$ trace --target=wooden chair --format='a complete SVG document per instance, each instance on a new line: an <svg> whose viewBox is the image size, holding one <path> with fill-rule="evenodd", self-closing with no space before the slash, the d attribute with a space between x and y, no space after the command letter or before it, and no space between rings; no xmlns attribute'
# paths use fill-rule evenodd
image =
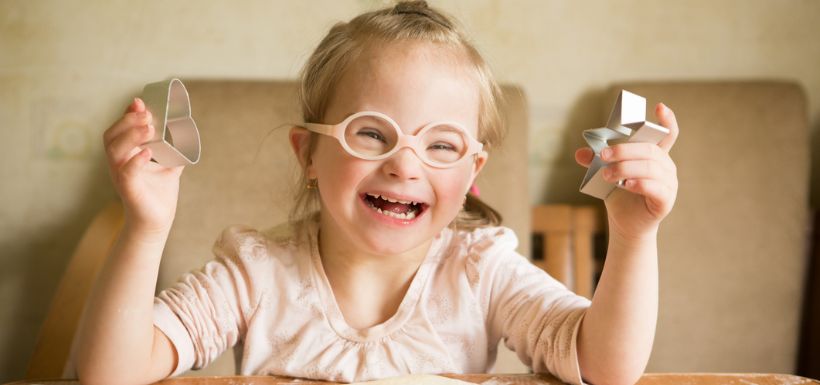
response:
<svg viewBox="0 0 820 385"><path fill-rule="evenodd" d="M578 294L591 299L594 291L594 277L601 270L594 256L594 246L595 236L602 233L602 226L599 219L599 209L595 206L577 206L556 204L535 206L532 211L532 232L543 237L540 259L536 258L533 263L543 269L550 275Z"/></svg>
<svg viewBox="0 0 820 385"><path fill-rule="evenodd" d="M121 204L117 201L109 204L96 216L85 232L73 253L55 294L37 340L34 351L27 370L26 378L58 378L66 376L66 365L69 360L72 343L88 296L108 254L113 245L124 222L124 213Z"/></svg>

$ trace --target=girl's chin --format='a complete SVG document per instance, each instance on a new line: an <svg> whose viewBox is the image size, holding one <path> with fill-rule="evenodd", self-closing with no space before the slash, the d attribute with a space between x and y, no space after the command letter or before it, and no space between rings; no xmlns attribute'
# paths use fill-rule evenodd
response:
<svg viewBox="0 0 820 385"><path fill-rule="evenodd" d="M392 236L383 233L377 238L370 237L366 234L363 234L364 239L362 240L369 254L380 255L398 255L407 253L411 253L415 250L427 244L429 240L424 238L422 233L418 233L408 237L407 235L401 236L397 234Z"/></svg>
<svg viewBox="0 0 820 385"><path fill-rule="evenodd" d="M422 218L421 222L416 222L412 225L407 227L391 225L386 225L377 221L373 222L363 221L362 225L357 226L358 232L356 236L361 244L369 254L386 256L412 253L416 250L428 244L438 233L432 228L433 224L428 221L429 218Z"/></svg>

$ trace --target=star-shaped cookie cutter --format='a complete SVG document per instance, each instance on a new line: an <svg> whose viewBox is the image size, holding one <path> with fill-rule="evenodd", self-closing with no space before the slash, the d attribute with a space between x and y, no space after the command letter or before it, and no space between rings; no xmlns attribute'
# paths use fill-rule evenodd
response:
<svg viewBox="0 0 820 385"><path fill-rule="evenodd" d="M142 98L147 109L151 112L155 131L154 137L142 145L151 149L152 153L152 159L163 166L170 167L182 165L193 165L199 161L201 149L200 136L196 125L192 117L189 96L183 83L178 78L172 78L167 80L148 84L144 87Z"/></svg>
<svg viewBox="0 0 820 385"><path fill-rule="evenodd" d="M583 137L594 152L594 156L580 187L580 192L593 196L600 199L604 199L619 185L623 185L623 180L613 184L604 180L602 169L608 164L600 158L600 151L611 145L626 142L648 142L657 144L670 132L667 128L645 120L646 108L646 99L628 91L622 89L611 113L606 127L584 130Z"/></svg>

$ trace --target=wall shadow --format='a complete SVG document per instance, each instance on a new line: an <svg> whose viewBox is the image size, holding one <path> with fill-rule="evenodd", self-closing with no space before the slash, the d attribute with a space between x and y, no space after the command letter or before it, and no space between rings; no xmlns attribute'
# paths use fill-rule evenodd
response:
<svg viewBox="0 0 820 385"><path fill-rule="evenodd" d="M818 116L810 117L808 122L810 129L810 179L809 204L811 208L816 209L820 206L820 152L814 150L820 150L820 112L816 115ZM815 124L812 126L812 121Z"/></svg>
<svg viewBox="0 0 820 385"><path fill-rule="evenodd" d="M606 89L591 89L582 93L572 105L566 126L562 127L563 136L561 140L560 151L555 158L556 160L551 167L552 171L547 179L545 191L538 201L547 204L555 204L598 205L603 208L602 201L577 191L587 170L575 162L574 154L576 149L587 146L582 136L582 132L587 129L601 127L606 124L606 117L603 112L608 101Z"/></svg>
<svg viewBox="0 0 820 385"><path fill-rule="evenodd" d="M820 155L813 149L820 149L820 113L808 122L816 122L810 132L810 180L809 203L811 210L810 218L812 227L807 244L807 259L806 272L804 278L805 285L803 289L804 297L801 312L801 322L796 374L811 378L820 378L820 250L820 231L817 227L820 222L820 217L817 212L819 192L817 186L820 181Z"/></svg>

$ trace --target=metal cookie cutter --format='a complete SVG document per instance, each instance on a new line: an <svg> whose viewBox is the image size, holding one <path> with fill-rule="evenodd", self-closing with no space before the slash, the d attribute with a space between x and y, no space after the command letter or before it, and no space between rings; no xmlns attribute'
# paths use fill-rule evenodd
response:
<svg viewBox="0 0 820 385"><path fill-rule="evenodd" d="M147 108L151 113L156 130L153 138L142 145L151 149L153 158L158 163L167 167L196 164L200 159L201 146L199 133L195 123L191 116L191 112L189 96L185 87L179 79L173 78L168 80L148 84L144 87L142 98Z"/></svg>
<svg viewBox="0 0 820 385"><path fill-rule="evenodd" d="M645 120L646 99L628 91L622 90L613 108L606 127L584 130L583 137L594 152L594 157L587 171L580 188L581 192L604 200L616 187L615 183L607 182L603 177L602 168L608 164L600 158L600 151L610 145L626 142L647 142L657 144L670 133L669 129ZM622 186L624 181L620 181L616 184Z"/></svg>

